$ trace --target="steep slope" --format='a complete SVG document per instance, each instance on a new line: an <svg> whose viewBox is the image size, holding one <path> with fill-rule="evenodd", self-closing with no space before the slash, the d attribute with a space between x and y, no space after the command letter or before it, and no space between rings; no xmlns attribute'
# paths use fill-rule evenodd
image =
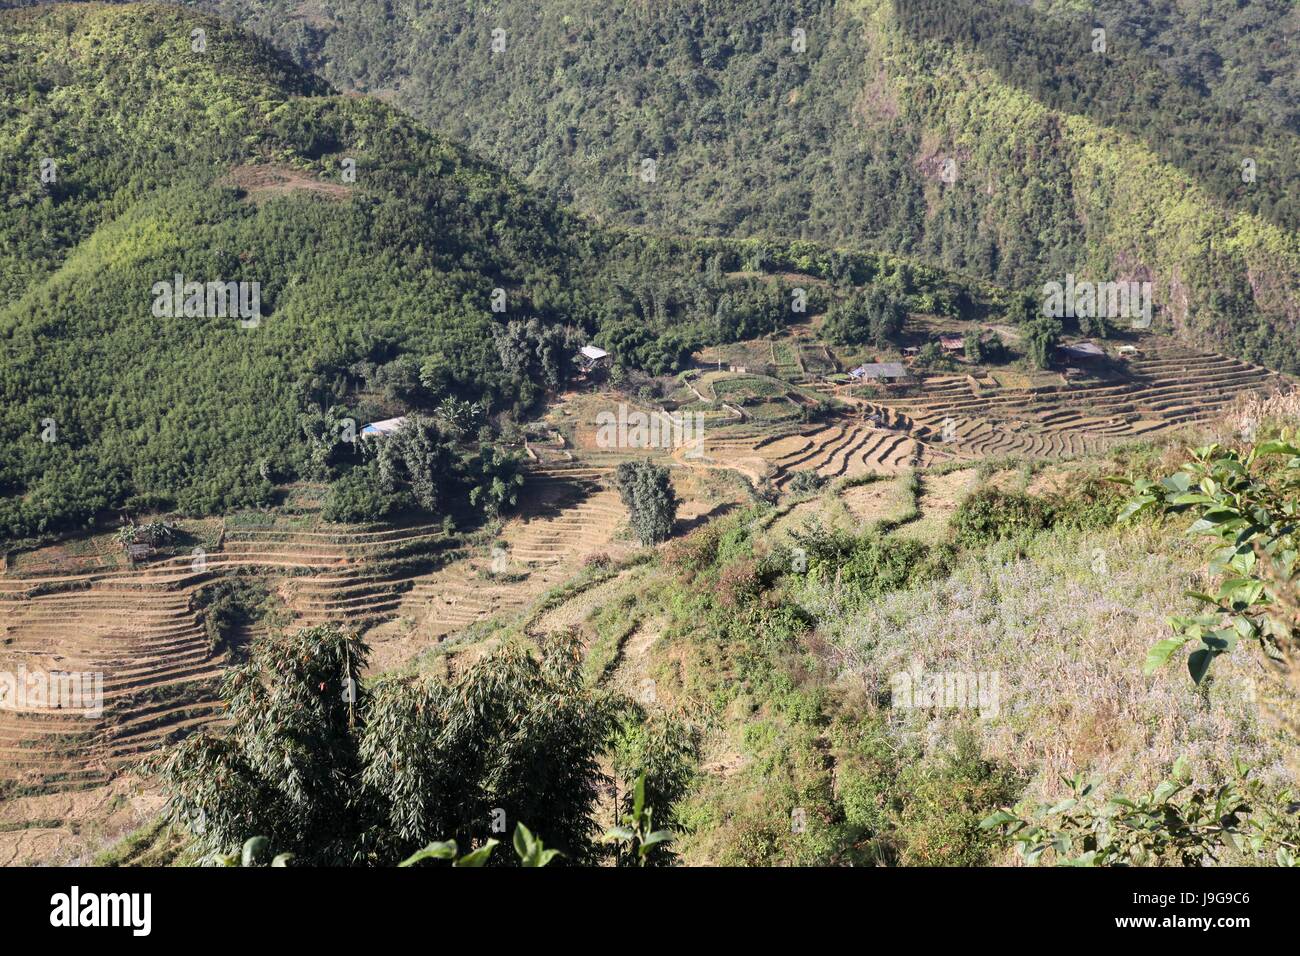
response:
<svg viewBox="0 0 1300 956"><path fill-rule="evenodd" d="M1096 279L1152 280L1168 321L1189 338L1277 366L1294 367L1300 298L1300 215L1293 186L1300 173L1300 141L1287 125L1243 119L1162 69L1123 28L1102 60L1090 53L1090 23L1041 21L1016 4L939 0L823 0L653 4L515 0L469 9L446 0L381 7L345 0L322 6L271 0L210 0L204 4L256 29L337 83L381 93L578 207L621 221L686 232L800 236L890 249L1013 284L1035 284L1073 272ZM643 159L657 160L658 188L646 188L636 174ZM1285 25L1255 54L1284 56ZM1239 179L1245 158L1258 162L1253 184Z"/></svg>
<svg viewBox="0 0 1300 956"><path fill-rule="evenodd" d="M1139 4L1129 0L1033 0L1036 7L1057 15L1090 16L1112 33L1131 38L1164 69L1185 84L1209 96L1218 106L1248 114L1259 121L1300 132L1300 57L1296 56L1300 32L1300 7L1292 0L1195 0L1145 0Z"/></svg>
<svg viewBox="0 0 1300 956"><path fill-rule="evenodd" d="M584 226L466 153L376 102L329 95L322 84L240 32L211 18L164 7L86 6L17 11L0 17L0 190L9 198L3 219L5 298L0 300L0 497L0 524L15 534L89 517L137 492L167 492L183 509L201 511L265 498L270 478L291 468L304 442L295 418L300 409L337 399L355 362L439 356L451 381L509 400L516 387L505 380L492 345L489 299L496 286L511 290L514 308L543 316L581 311L569 301L585 252ZM171 287L178 275L186 283L236 283L249 313L224 314L209 290L185 313L160 314L158 282Z"/></svg>
<svg viewBox="0 0 1300 956"><path fill-rule="evenodd" d="M265 45L209 16L168 6L76 4L0 14L0 192L7 196L0 239L0 537L20 538L89 524L120 507L211 513L272 501L274 487L310 473L313 463L305 412L340 405L361 423L413 410L432 411L446 397L480 401L493 412L522 413L560 380L574 340L596 335L624 364L656 374L677 370L692 350L769 331L794 318L784 286L738 270L792 269L861 282L893 273L904 293L989 301L990 289L882 254L835 253L809 244L750 245L661 239L593 225L382 103L332 91ZM533 321L534 340L503 352L496 336L510 320Z"/></svg>

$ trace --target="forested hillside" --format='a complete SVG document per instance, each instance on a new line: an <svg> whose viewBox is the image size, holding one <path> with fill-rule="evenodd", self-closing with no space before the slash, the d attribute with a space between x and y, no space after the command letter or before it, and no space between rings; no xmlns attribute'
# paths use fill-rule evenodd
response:
<svg viewBox="0 0 1300 956"><path fill-rule="evenodd" d="M783 288L727 272L792 269L858 282L893 276L902 295L946 289L948 300L976 301L978 286L883 256L838 254L812 245L676 241L598 229L377 100L337 95L270 49L218 19L171 7L74 5L10 12L0 17L0 191L7 197L0 267L0 535L19 537L92 521L109 509L161 507L201 514L271 500L273 486L302 477L327 478L346 447L322 435L322 421L367 421L464 400L491 414L523 412L565 379L573 348L590 335L618 350L620 363L656 374L676 370L693 348L770 332L793 317ZM160 317L155 285L184 281L258 284L261 315L253 322L188 312ZM460 451L475 455L481 434L471 429Z"/></svg>
<svg viewBox="0 0 1300 956"><path fill-rule="evenodd" d="M379 5L342 0L306 5L275 0L210 0L203 4L257 30L336 83L386 96L560 198L609 219L687 233L798 236L875 247L1024 286L1074 272L1104 279L1152 279L1165 321L1191 338L1278 366L1294 368L1300 300L1296 134L1282 107L1293 82L1289 4L1251 37L1238 17L1157 16L1159 7L1121 17L1110 4L1105 54L1092 53L1091 21L1077 19L1078 4L1052 3L1050 18L1015 4L948 0L726 0L705 4L593 3L583 0L462 5L441 0ZM646 157L658 162L658 189L642 189L636 173ZM1254 161L1254 182L1242 181L1245 160ZM1247 95L1254 105L1238 110L1233 100ZM1270 63L1245 71L1235 62Z"/></svg>
<svg viewBox="0 0 1300 956"><path fill-rule="evenodd" d="M1218 105L1264 122L1300 132L1300 9L1293 0L1194 0L1145 0L1140 4L1129 0L1036 0L1034 6L1053 14L1078 17L1092 14L1098 24L1140 44L1142 50L1182 83L1210 96Z"/></svg>

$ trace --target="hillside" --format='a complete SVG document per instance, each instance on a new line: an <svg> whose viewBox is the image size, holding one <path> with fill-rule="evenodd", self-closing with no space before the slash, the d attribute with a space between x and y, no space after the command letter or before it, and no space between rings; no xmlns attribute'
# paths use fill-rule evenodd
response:
<svg viewBox="0 0 1300 956"><path fill-rule="evenodd" d="M1242 90L1287 90L1291 74L1240 76L1286 27L1208 29L1161 5L1098 14L1146 39L1115 42L1108 71L1070 70L1051 50L1081 38L1077 3L843 2L664 4L308 5L220 0L264 39L203 11L162 4L61 4L0 14L0 675L91 674L102 682L98 708L30 700L0 707L0 863L218 863L254 836L305 865L391 866L449 839L502 865L539 863L496 822L527 823L565 865L987 865L1097 857L1095 819L1055 820L1077 780L1155 803L1162 821L1214 807L1186 825L1117 824L1105 862L1289 862L1299 841L1292 794L1299 683L1285 656L1298 637L1294 340L1300 285L1290 119L1262 102L1237 116L1228 102ZM1157 323L1045 315L1035 282L1074 270L1156 283ZM1287 173L1241 192L1214 164L1213 129ZM1015 853L1018 813L1075 834ZM645 846L640 790L672 842ZM1250 807L1224 811L1239 775L1249 775ZM1137 101L1160 106L1150 127L1132 116ZM1223 63L1174 55L1198 42Z"/></svg>
<svg viewBox="0 0 1300 956"><path fill-rule="evenodd" d="M1014 285L1033 286L1066 275L1153 280L1163 323L1197 342L1277 367L1294 368L1300 297L1300 211L1295 201L1300 149L1292 121L1275 117L1293 84L1294 57L1286 53L1295 7L1279 3L1278 16L1212 14L1194 21L1151 4L1129 15L1103 3L1098 16L1112 28L1105 56L1091 53L1091 22L1079 19L1080 4L1042 4L1053 20L1015 4L939 0L593 4L582 0L464 6L443 1L382 8L346 0L318 6L267 0L216 0L205 4L260 32L335 83L390 99L566 202L612 221L696 234L801 237L889 250ZM658 160L661 189L641 189L633 172L644 157ZM1257 162L1254 183L1241 181L1243 159ZM1261 63L1256 71L1233 69L1233 56ZM505 50L492 52L494 29L504 29ZM942 178L946 159L955 160L955 182ZM796 52L794 30L804 30L805 49Z"/></svg>
<svg viewBox="0 0 1300 956"><path fill-rule="evenodd" d="M273 486L313 471L304 415L336 405L359 425L456 397L497 413L521 413L567 365L573 342L595 335L618 345L621 363L657 374L678 369L690 349L778 326L792 317L787 302L761 281L725 277L756 254L738 246L652 241L593 226L376 100L333 94L319 81L217 20L166 7L88 5L13 12L0 17L0 186L6 194L0 311L0 534L17 538L89 523L126 504L200 514L273 501ZM158 315L158 282L170 286L182 282L257 284L260 316L253 323L236 316ZM505 368L495 337L503 323L533 319L538 358ZM910 272L911 291L977 285L921 269ZM854 268L867 277L896 268L890 256L856 256ZM827 261L828 250L779 248L760 256ZM192 50L195 29L206 30L206 52Z"/></svg>

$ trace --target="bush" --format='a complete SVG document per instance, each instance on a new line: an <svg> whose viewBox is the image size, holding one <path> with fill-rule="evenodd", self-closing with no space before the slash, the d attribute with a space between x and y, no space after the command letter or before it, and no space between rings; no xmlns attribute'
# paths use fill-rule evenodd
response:
<svg viewBox="0 0 1300 956"><path fill-rule="evenodd" d="M643 545L659 544L670 536L676 516L678 500L672 486L668 468L643 460L622 462L616 470L614 482L624 504L629 509L632 528Z"/></svg>
<svg viewBox="0 0 1300 956"><path fill-rule="evenodd" d="M954 736L953 750L934 762L910 765L903 773L900 784L907 797L902 802L897 824L903 840L899 862L905 865L928 866L979 866L988 864L990 853L999 841L980 825L989 813L1013 799L1021 791L1022 783L1009 770L984 758L973 732L964 729Z"/></svg>
<svg viewBox="0 0 1300 956"><path fill-rule="evenodd" d="M1039 532L1052 526L1056 514L1054 506L1044 499L1024 494L1004 492L994 488L986 488L974 493L963 502L951 519L951 526L958 541L966 545L976 545L995 540L1001 540Z"/></svg>
<svg viewBox="0 0 1300 956"><path fill-rule="evenodd" d="M666 565L683 570L691 577L713 566L717 557L722 535L722 524L715 523L703 527L680 539L672 542L664 549L663 558Z"/></svg>
<svg viewBox="0 0 1300 956"><path fill-rule="evenodd" d="M355 468L342 478L332 483L322 509L322 517L327 521L343 523L373 523L385 520L397 514L412 503L406 495L399 493L387 493L380 488L377 465L373 461Z"/></svg>
<svg viewBox="0 0 1300 956"><path fill-rule="evenodd" d="M795 472L789 483L788 488L791 493L797 495L818 491L826 485L828 479L811 470Z"/></svg>
<svg viewBox="0 0 1300 956"><path fill-rule="evenodd" d="M941 564L935 554L923 543L908 539L885 538L874 532L859 536L815 524L802 532L795 532L792 537L806 555L808 576L811 581L832 581L861 597L869 598L904 588L934 575Z"/></svg>

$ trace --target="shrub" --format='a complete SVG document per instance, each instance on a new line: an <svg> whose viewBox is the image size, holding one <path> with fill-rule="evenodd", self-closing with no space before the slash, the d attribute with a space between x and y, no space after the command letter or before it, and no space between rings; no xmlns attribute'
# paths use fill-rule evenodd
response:
<svg viewBox="0 0 1300 956"><path fill-rule="evenodd" d="M1055 516L1053 505L1043 499L1025 494L1004 492L994 488L986 488L976 492L966 499L953 515L951 526L959 543L974 546L989 541L1007 539L1044 530L1052 526Z"/></svg>
<svg viewBox="0 0 1300 956"><path fill-rule="evenodd" d="M818 491L825 486L827 479L813 470L796 471L788 485L790 492L797 495Z"/></svg>
<svg viewBox="0 0 1300 956"><path fill-rule="evenodd" d="M737 607L747 604L757 597L764 589L757 562L752 559L742 559L733 562L723 569L719 577L716 594L720 602L727 607Z"/></svg>
<svg viewBox="0 0 1300 956"><path fill-rule="evenodd" d="M792 537L806 556L808 576L811 581L832 581L860 597L874 597L931 577L938 570L939 564L934 553L924 543L904 538L886 538L873 531L858 537L838 529L827 529L819 524L814 524L801 532L795 532Z"/></svg>
<svg viewBox="0 0 1300 956"><path fill-rule="evenodd" d="M903 772L900 785L905 794L898 818L899 835L902 839L900 862L904 865L933 866L977 866L987 864L997 841L981 824L990 812L1013 799L1021 791L1022 783L1009 770L983 757L974 733L965 728L954 736L952 750L937 760L910 765Z"/></svg>
<svg viewBox="0 0 1300 956"><path fill-rule="evenodd" d="M332 483L322 509L322 517L328 521L344 523L371 523L383 521L395 515L411 503L405 494L385 492L381 487L376 463L372 461L363 466L354 468L342 478Z"/></svg>
<svg viewBox="0 0 1300 956"><path fill-rule="evenodd" d="M717 558L722 532L722 525L715 523L701 528L682 538L672 542L664 549L663 558L666 565L683 570L693 576L713 566Z"/></svg>

